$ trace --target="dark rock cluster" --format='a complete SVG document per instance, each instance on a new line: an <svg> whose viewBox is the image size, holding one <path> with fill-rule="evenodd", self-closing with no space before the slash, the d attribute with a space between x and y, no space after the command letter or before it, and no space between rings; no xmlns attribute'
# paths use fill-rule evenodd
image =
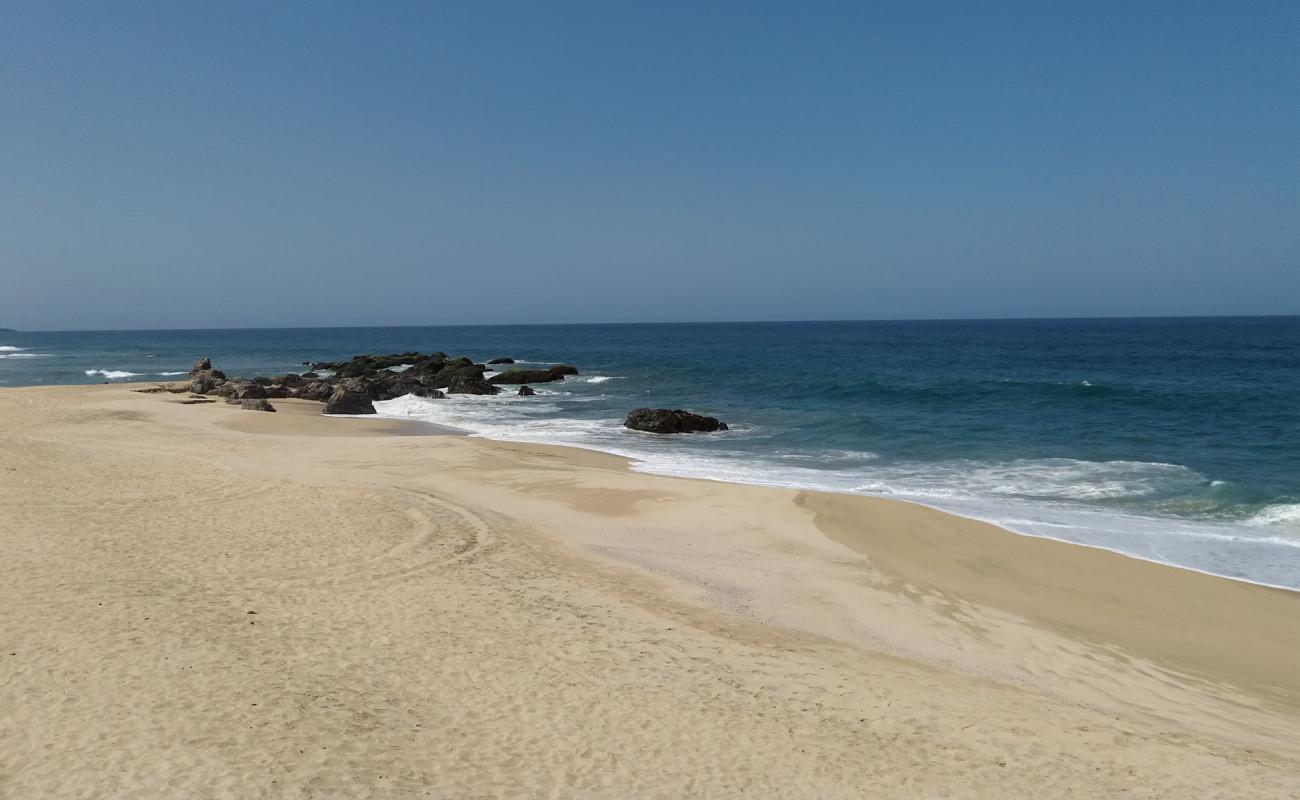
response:
<svg viewBox="0 0 1300 800"><path fill-rule="evenodd" d="M699 415L679 409L663 409L642 408L631 411L625 422L625 427L635 430L661 434L722 431L728 429L727 424L713 417Z"/></svg>
<svg viewBox="0 0 1300 800"><path fill-rule="evenodd" d="M376 413L373 402L409 395L439 399L451 394L493 395L502 391L502 385L517 385L521 398L537 394L528 384L555 382L580 373L573 365L561 364L542 369L509 369L486 378L487 366L464 357L452 358L441 352L429 354L411 352L389 355L360 355L343 362L303 362L310 370L301 374L290 373L273 377L231 378L213 367L209 358L199 359L187 375L191 394L224 397L228 402L250 410L275 411L269 400L281 398L304 399L324 403L324 414L361 415ZM678 409L642 408L630 412L624 424L629 429L660 434L725 431L729 426L715 418ZM487 364L511 365L514 359L497 357ZM327 371L334 373L326 377L320 373Z"/></svg>
<svg viewBox="0 0 1300 800"><path fill-rule="evenodd" d="M485 377L487 366L464 357L452 358L441 352L431 353L408 352L388 355L359 355L347 361L329 362L303 362L310 370L301 374L291 373L272 377L232 378L214 368L209 358L199 359L188 374L189 389L193 394L219 396L248 409L273 410L267 400L281 398L305 399L324 403L326 414L374 414L373 401L388 400L409 394L432 399L445 398L447 394L493 395L502 391L497 384L517 384L563 380L564 376L577 374L577 369L569 365L557 365L545 370L511 370L490 380ZM513 358L493 359L493 364L513 364ZM522 387L520 396L532 395L532 388ZM245 402L261 400L268 408ZM333 372L329 377L321 376L324 371Z"/></svg>

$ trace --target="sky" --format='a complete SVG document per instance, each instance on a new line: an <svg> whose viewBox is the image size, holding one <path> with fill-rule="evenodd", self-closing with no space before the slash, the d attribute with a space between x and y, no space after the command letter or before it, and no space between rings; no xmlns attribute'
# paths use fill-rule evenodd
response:
<svg viewBox="0 0 1300 800"><path fill-rule="evenodd" d="M0 1L0 325L30 330L739 320L1300 314L1300 2L700 3L31 2Z"/></svg>

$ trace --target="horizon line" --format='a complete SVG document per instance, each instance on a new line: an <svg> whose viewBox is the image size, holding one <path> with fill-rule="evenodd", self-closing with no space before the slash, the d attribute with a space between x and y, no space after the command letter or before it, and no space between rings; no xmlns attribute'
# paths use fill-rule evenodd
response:
<svg viewBox="0 0 1300 800"><path fill-rule="evenodd" d="M135 328L29 329L0 328L0 333L93 333L187 331L253 331L338 329L463 328L504 327L566 327L589 326L793 324L886 323L925 322L987 322L1175 320L1180 319L1222 320L1227 319L1272 319L1300 317L1300 313L1280 313L1275 314L1190 314L1075 316L1030 317L950 317L787 319L640 321L626 322L603 321L599 322L529 322L379 325L349 324L338 325L246 326L202 328Z"/></svg>

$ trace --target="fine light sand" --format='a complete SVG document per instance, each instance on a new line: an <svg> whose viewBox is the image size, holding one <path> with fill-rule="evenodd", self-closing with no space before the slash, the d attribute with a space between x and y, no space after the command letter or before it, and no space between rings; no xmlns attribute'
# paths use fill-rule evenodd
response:
<svg viewBox="0 0 1300 800"><path fill-rule="evenodd" d="M994 527L898 502L643 476L615 457L561 448L495 443L458 436L418 436L400 423L321 418L318 404L278 401L275 416L110 386L0 390L0 798L510 797L1267 798L1300 796L1300 595L1163 567L1096 550L1009 534Z"/></svg>

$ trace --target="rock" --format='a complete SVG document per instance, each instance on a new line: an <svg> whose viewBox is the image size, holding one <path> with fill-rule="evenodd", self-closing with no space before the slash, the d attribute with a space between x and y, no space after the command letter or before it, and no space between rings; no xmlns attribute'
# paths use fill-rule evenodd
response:
<svg viewBox="0 0 1300 800"><path fill-rule="evenodd" d="M519 388L518 392L518 396L525 397L531 396L535 396L536 392L531 387L524 385Z"/></svg>
<svg viewBox="0 0 1300 800"><path fill-rule="evenodd" d="M256 383L245 383L241 381L232 381L219 388L224 389L229 385L232 389L222 396L238 400L251 399L265 399L268 395L267 390L263 385Z"/></svg>
<svg viewBox="0 0 1300 800"><path fill-rule="evenodd" d="M302 399L323 402L327 401L333 393L335 388L332 384L326 381L312 381L300 389L296 390L293 394L294 396Z"/></svg>
<svg viewBox="0 0 1300 800"><path fill-rule="evenodd" d="M179 401L180 404L190 405L197 404L204 404L215 403L218 401L205 397L195 397L191 398L185 399Z"/></svg>
<svg viewBox="0 0 1300 800"><path fill-rule="evenodd" d="M219 370L213 368L210 358L204 357L196 361L187 375L189 383L188 390L198 394L208 394L226 382L226 375Z"/></svg>
<svg viewBox="0 0 1300 800"><path fill-rule="evenodd" d="M312 370L325 369L333 370L340 377L361 377L389 367L405 364L413 364L429 359L425 355L412 351L404 353L387 355L359 355L348 361L314 363L309 365Z"/></svg>
<svg viewBox="0 0 1300 800"><path fill-rule="evenodd" d="M191 373L188 390L196 394L207 394L220 387L226 382L225 374L218 370L209 369Z"/></svg>
<svg viewBox="0 0 1300 800"><path fill-rule="evenodd" d="M187 376L189 383L188 390L198 394L208 394L226 382L226 375L219 370L213 368L209 357L203 357L196 361Z"/></svg>
<svg viewBox="0 0 1300 800"><path fill-rule="evenodd" d="M493 395L501 391L498 387L482 379L481 373L479 377L459 376L452 378L447 387L447 394Z"/></svg>
<svg viewBox="0 0 1300 800"><path fill-rule="evenodd" d="M577 368L571 365L559 364L561 365L553 365L550 369L550 373L560 376L573 375L577 376L579 372Z"/></svg>
<svg viewBox="0 0 1300 800"><path fill-rule="evenodd" d="M553 367L552 369L538 370L510 369L493 376L487 380L493 384L509 384L542 383L563 380L563 374L555 372Z"/></svg>
<svg viewBox="0 0 1300 800"><path fill-rule="evenodd" d="M306 382L303 377L294 373L288 373L282 375L276 376L271 379L271 383L281 385L290 389L294 389L303 386Z"/></svg>
<svg viewBox="0 0 1300 800"><path fill-rule="evenodd" d="M247 410L270 412L274 412L277 410L265 399L245 399L240 401L240 405L242 409Z"/></svg>
<svg viewBox="0 0 1300 800"><path fill-rule="evenodd" d="M306 381L313 381L318 380L320 376L316 372L308 371L309 372L302 373L300 377Z"/></svg>
<svg viewBox="0 0 1300 800"><path fill-rule="evenodd" d="M421 386L416 387L410 393L416 396L431 399L445 399L446 395L443 391L436 389L432 389Z"/></svg>
<svg viewBox="0 0 1300 800"><path fill-rule="evenodd" d="M291 396L291 390L285 386L276 384L265 387L266 398L271 399L283 399Z"/></svg>
<svg viewBox="0 0 1300 800"><path fill-rule="evenodd" d="M661 409L641 408L630 412L624 426L630 429L661 434L717 431L729 429L726 424L713 417L704 416L678 409Z"/></svg>
<svg viewBox="0 0 1300 800"><path fill-rule="evenodd" d="M273 382L270 377L261 376L257 376L251 379L251 382L264 387L270 386Z"/></svg>
<svg viewBox="0 0 1300 800"><path fill-rule="evenodd" d="M497 365L503 365L514 364L515 360L512 358L505 357L501 358L492 359L486 362L488 366Z"/></svg>
<svg viewBox="0 0 1300 800"><path fill-rule="evenodd" d="M454 381L469 385L484 383L485 366L474 363L465 357L460 359L439 361L432 359L428 362L416 366L404 373L428 388L446 389L450 391ZM488 391L480 391L474 393L485 394L495 393Z"/></svg>
<svg viewBox="0 0 1300 800"><path fill-rule="evenodd" d="M376 411L369 397L359 392L340 387L335 390L326 403L323 413L328 414L345 414L349 415L370 414L375 414Z"/></svg>
<svg viewBox="0 0 1300 800"><path fill-rule="evenodd" d="M147 387L133 390L132 391L140 393L167 393L171 390L165 386L158 385L158 386Z"/></svg>

